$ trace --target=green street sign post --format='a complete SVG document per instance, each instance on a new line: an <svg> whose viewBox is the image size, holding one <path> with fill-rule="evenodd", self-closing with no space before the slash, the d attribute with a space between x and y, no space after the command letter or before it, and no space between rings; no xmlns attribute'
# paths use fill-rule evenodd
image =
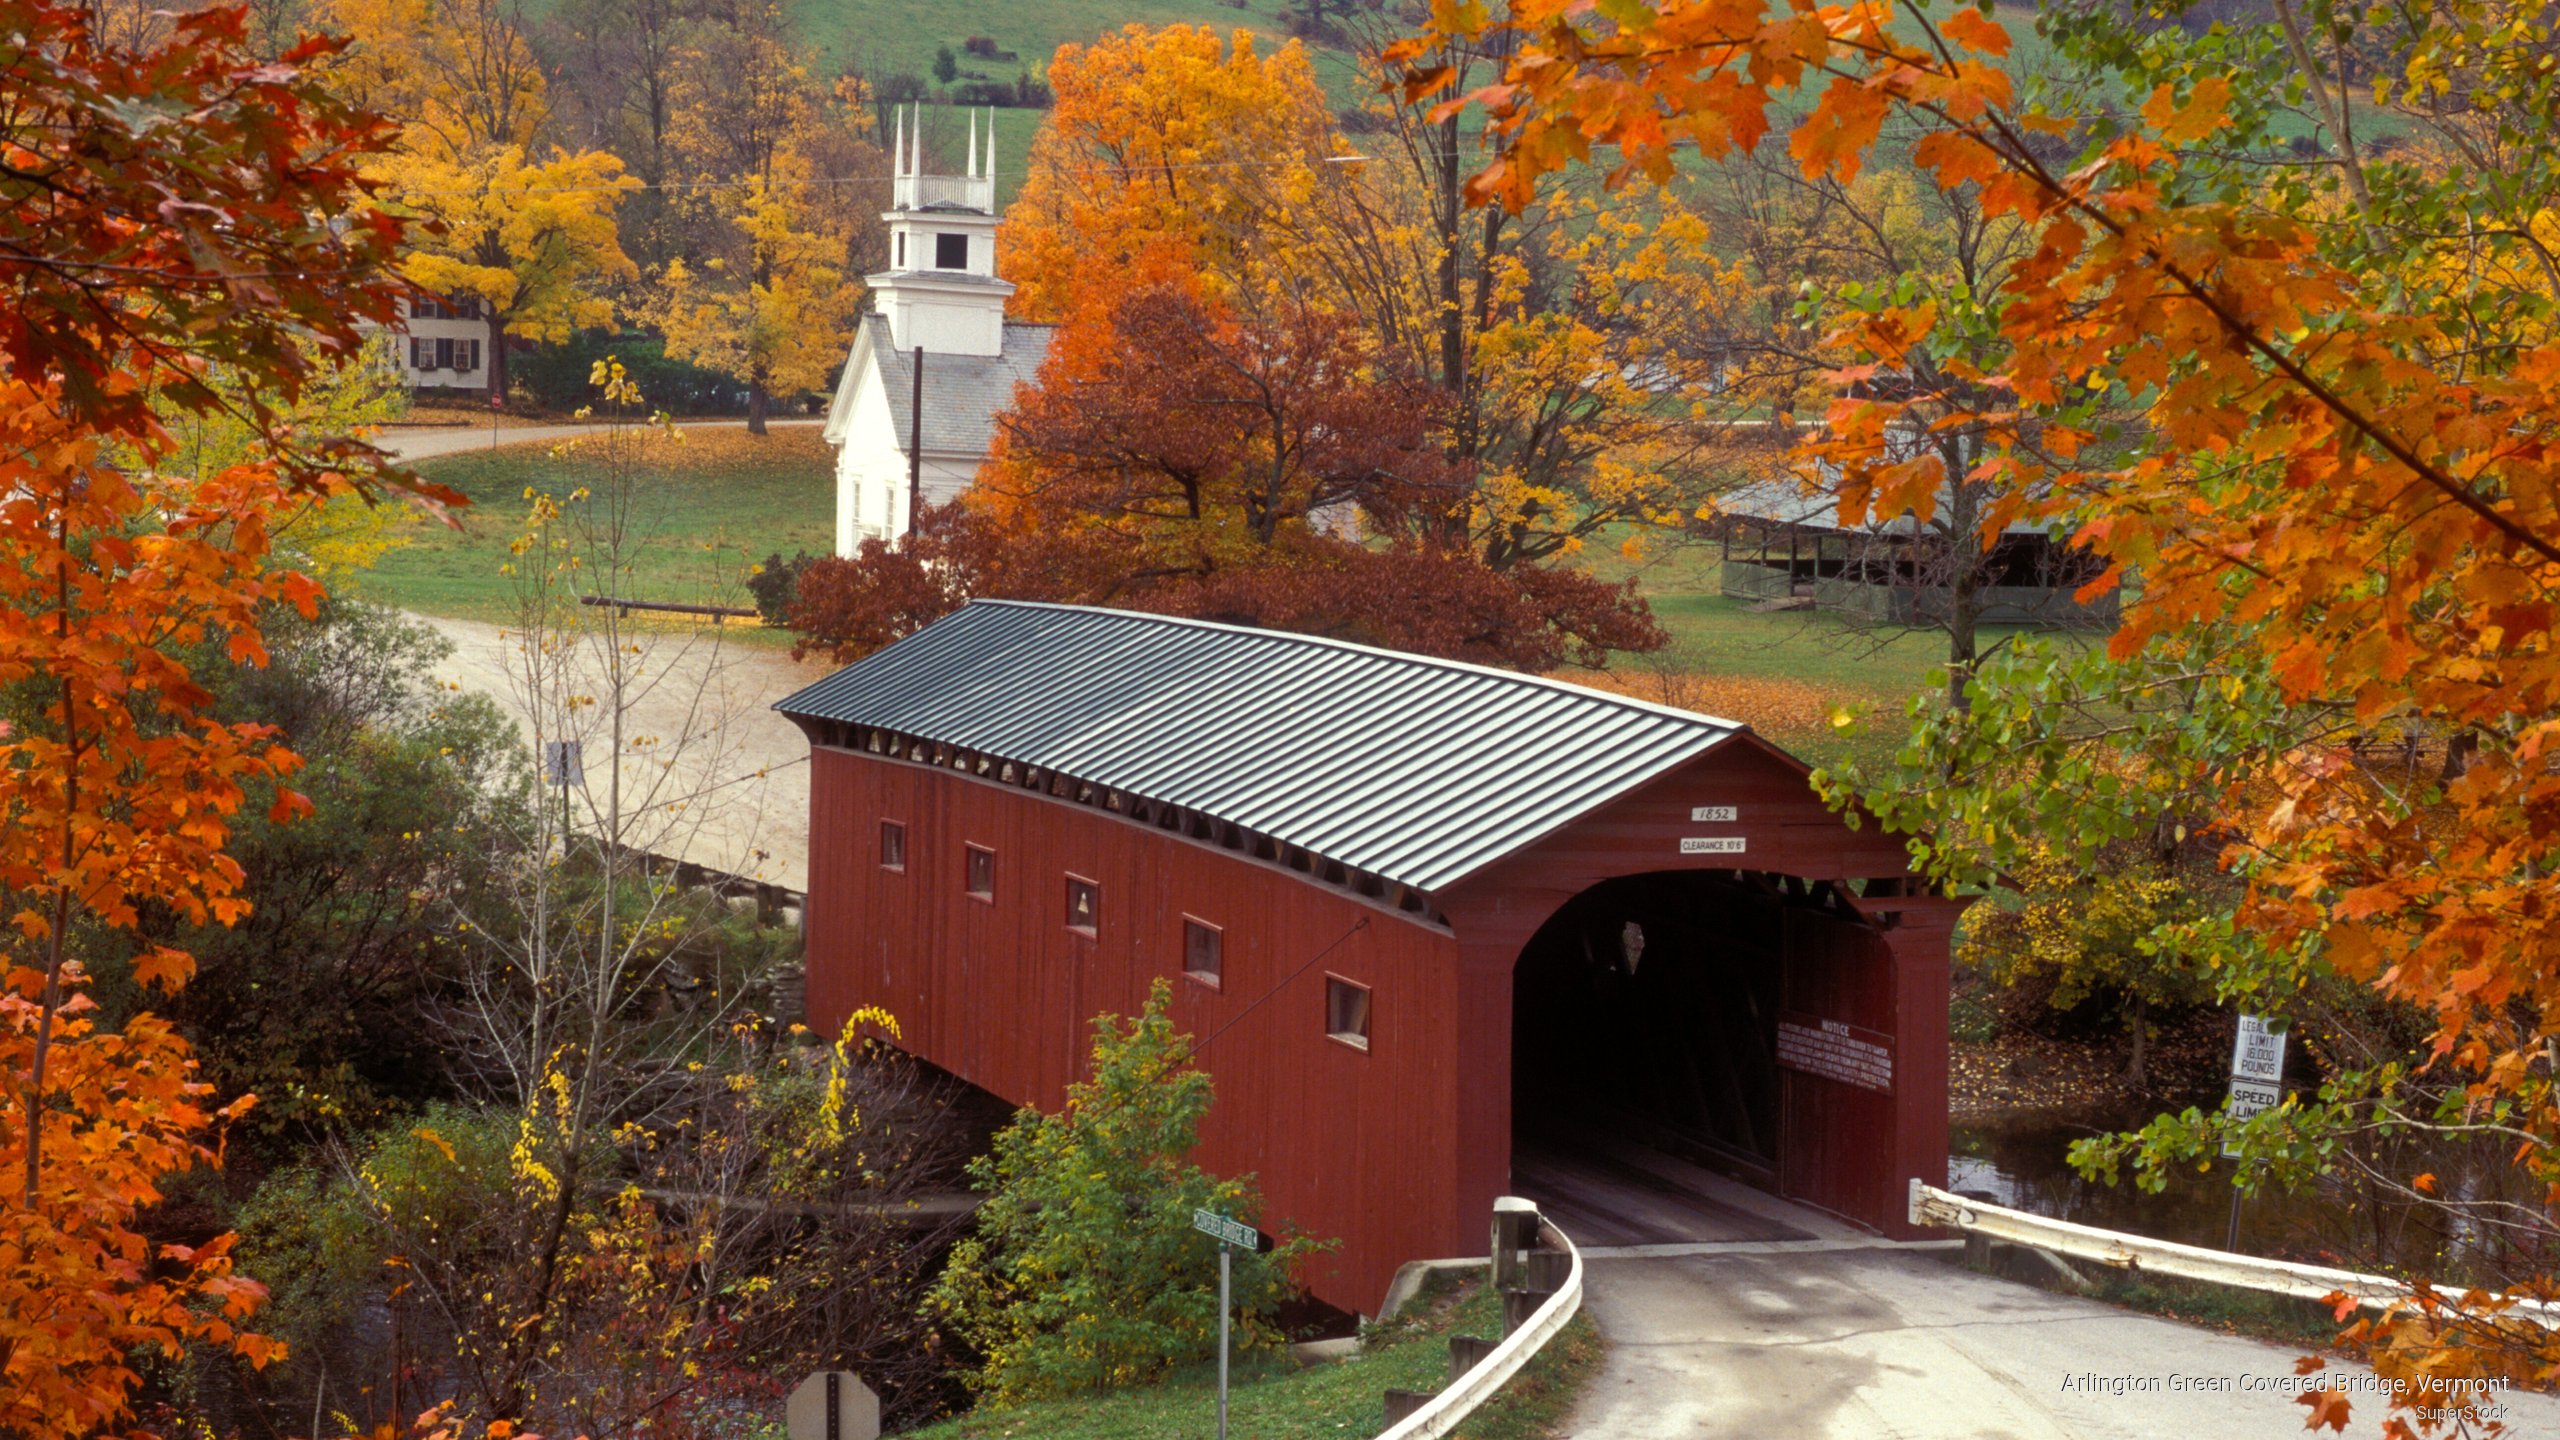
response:
<svg viewBox="0 0 2560 1440"><path fill-rule="evenodd" d="M1238 1246L1254 1253L1266 1253L1275 1248L1271 1239L1251 1226L1205 1209L1193 1210L1194 1228L1219 1240L1219 1324L1217 1418L1217 1440L1227 1440L1228 1408L1232 1253Z"/></svg>

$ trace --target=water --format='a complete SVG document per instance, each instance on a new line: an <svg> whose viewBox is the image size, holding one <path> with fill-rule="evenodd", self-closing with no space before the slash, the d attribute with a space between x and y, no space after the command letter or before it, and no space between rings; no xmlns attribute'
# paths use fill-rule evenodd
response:
<svg viewBox="0 0 2560 1440"><path fill-rule="evenodd" d="M2437 1195L2475 1208L2413 1202L2374 1177L2332 1177L2301 1193L2264 1192L2242 1201L2241 1250L2246 1253L2360 1270L2427 1276L2441 1283L2504 1285L2554 1270L2554 1241L2560 1237L2549 1212L2524 1202L2531 1187L2509 1164L2502 1148L2403 1136L2372 1157L2379 1174L2402 1181L2424 1172L2437 1176ZM2027 1212L2169 1241L2222 1249L2230 1220L2234 1162L2217 1160L2201 1174L2191 1164L2172 1173L2164 1191L2153 1195L2134 1187L2129 1174L2115 1187L2080 1177L2064 1158L2071 1141L2146 1123L2151 1111L2073 1116L2035 1115L1956 1125L1951 1136L1950 1188ZM2523 1225L2483 1223L2480 1215L2522 1217Z"/></svg>

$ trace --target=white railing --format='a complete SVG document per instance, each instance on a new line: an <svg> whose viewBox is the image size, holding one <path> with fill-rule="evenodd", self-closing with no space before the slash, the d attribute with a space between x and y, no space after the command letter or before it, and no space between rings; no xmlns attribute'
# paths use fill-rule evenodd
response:
<svg viewBox="0 0 2560 1440"><path fill-rule="evenodd" d="M1540 1215L1537 1232L1544 1243L1568 1256L1567 1272L1560 1286L1523 1322L1474 1365L1454 1379L1418 1409L1384 1430L1376 1440L1434 1440L1448 1434L1493 1396L1551 1341L1577 1314L1583 1297L1584 1265L1579 1252L1560 1229Z"/></svg>
<svg viewBox="0 0 2560 1440"><path fill-rule="evenodd" d="M2114 1267L2317 1301L2336 1295L2350 1296L2361 1308L2379 1309L2413 1300L2413 1283L2390 1277L2244 1255L2116 1232L2033 1214L1960 1196L1915 1179L1911 1180L1908 1215L1911 1224L1957 1229ZM2521 1298L2500 1302L2505 1314L2560 1329L2560 1304Z"/></svg>

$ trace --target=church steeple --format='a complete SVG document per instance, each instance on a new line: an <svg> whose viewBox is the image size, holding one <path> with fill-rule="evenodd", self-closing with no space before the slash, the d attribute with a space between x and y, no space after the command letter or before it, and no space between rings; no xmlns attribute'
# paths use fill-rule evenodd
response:
<svg viewBox="0 0 2560 1440"><path fill-rule="evenodd" d="M867 277L896 349L991 357L1002 352L1003 305L1015 288L996 275L995 137L993 111L988 111L982 159L977 110L968 112L967 172L958 176L925 172L921 105L894 114L892 209L882 215L889 227L890 269Z"/></svg>

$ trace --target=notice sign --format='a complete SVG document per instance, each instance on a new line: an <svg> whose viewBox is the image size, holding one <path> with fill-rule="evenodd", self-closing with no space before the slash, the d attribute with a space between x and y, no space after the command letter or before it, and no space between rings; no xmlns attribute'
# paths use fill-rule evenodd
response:
<svg viewBox="0 0 2560 1440"><path fill-rule="evenodd" d="M2226 1110L2234 1120L2245 1119L2281 1104L2283 1094L2281 1086L2275 1083L2235 1078L2230 1081Z"/></svg>
<svg viewBox="0 0 2560 1440"><path fill-rule="evenodd" d="M2282 1030L2270 1030L2264 1017L2243 1014L2239 1019L2231 1070L2233 1078L2275 1083L2281 1081L2288 1036Z"/></svg>
<svg viewBox="0 0 2560 1440"><path fill-rule="evenodd" d="M1786 1016L1777 1022L1777 1060L1781 1066L1875 1091L1891 1092L1893 1077L1893 1053L1890 1037L1837 1021L1804 1016Z"/></svg>
<svg viewBox="0 0 2560 1440"><path fill-rule="evenodd" d="M1747 848L1744 837L1682 837L1678 850L1683 854L1743 854Z"/></svg>
<svg viewBox="0 0 2560 1440"><path fill-rule="evenodd" d="M1730 823L1738 820L1738 807L1727 805L1712 806L1696 806L1691 809L1689 818L1694 822L1709 823L1723 822Z"/></svg>

